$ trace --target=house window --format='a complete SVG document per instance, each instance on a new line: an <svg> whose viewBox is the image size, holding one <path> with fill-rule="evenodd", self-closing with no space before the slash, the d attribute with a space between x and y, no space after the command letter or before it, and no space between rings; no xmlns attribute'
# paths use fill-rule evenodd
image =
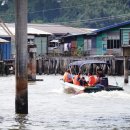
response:
<svg viewBox="0 0 130 130"><path fill-rule="evenodd" d="M107 42L107 49L117 49L121 47L120 42L120 40L118 39L110 39L112 40L108 39Z"/></svg>
<svg viewBox="0 0 130 130"><path fill-rule="evenodd" d="M84 42L84 51L87 51L92 50L92 40L90 39L85 39Z"/></svg>
<svg viewBox="0 0 130 130"><path fill-rule="evenodd" d="M107 44L107 49L119 49L121 46L119 38L119 35L115 34L110 34L108 35Z"/></svg>
<svg viewBox="0 0 130 130"><path fill-rule="evenodd" d="M50 42L52 43L49 43L48 47L55 47L55 43L54 42Z"/></svg>
<svg viewBox="0 0 130 130"><path fill-rule="evenodd" d="M34 44L34 39L28 39L28 44Z"/></svg>

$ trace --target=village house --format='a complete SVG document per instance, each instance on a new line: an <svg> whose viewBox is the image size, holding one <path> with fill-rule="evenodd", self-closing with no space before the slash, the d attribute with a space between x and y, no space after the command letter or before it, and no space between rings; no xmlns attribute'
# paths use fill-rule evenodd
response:
<svg viewBox="0 0 130 130"><path fill-rule="evenodd" d="M130 28L129 30L130 25L130 21L125 21L127 22L124 22L117 24L102 28L94 31L92 34L94 36L95 42L92 42L93 46L96 46L92 48L91 49L90 56L91 54L92 56L94 51L94 55L111 55L114 56L114 59L111 60L111 63L113 67L113 73L123 74L123 64L124 66L123 59L123 54L122 45L125 43L130 44L129 42L130 38ZM130 63L127 65L130 66Z"/></svg>
<svg viewBox="0 0 130 130"><path fill-rule="evenodd" d="M66 41L64 41L64 37L68 37L72 35L78 36L79 34L82 38L82 34L83 35L91 32L96 29L77 28L61 25L51 24L28 24L28 27L32 27L38 29L51 33L52 35L49 36L48 43L48 54L46 55L51 55L53 56L58 55L56 56L60 55L64 56L64 55L68 56L70 52L69 51L68 47L72 40L70 39ZM82 40L84 39L80 38L78 40L78 44L80 41L80 43L84 41ZM73 40L74 46L76 46L76 44L75 40ZM77 50L72 50L75 51ZM75 53L74 51L73 53Z"/></svg>
<svg viewBox="0 0 130 130"><path fill-rule="evenodd" d="M113 25L99 29L79 28L69 27L61 25L45 24L28 24L28 45L31 44L35 44L36 46L36 55L37 57L41 57L52 56L52 57L59 56L67 56L78 57L95 58L104 59L110 62L110 63L113 67L111 71L115 74L123 74L123 58L122 43L126 43L129 44L130 37L129 32L130 34L130 21L126 21L118 24ZM9 51L4 52L2 55L8 55L9 59L13 58L15 55L15 44L12 42L11 37L6 34L6 37L2 35L6 32L2 32L4 33L0 35L3 36L5 40L9 41L10 48L8 50L7 48L9 47L4 47ZM14 36L14 24L7 24L7 25L13 34Z"/></svg>
<svg viewBox="0 0 130 130"><path fill-rule="evenodd" d="M70 55L73 56L73 55L90 57L93 58L103 59L108 60L113 67L111 71L114 73L112 74L123 74L123 64L124 66L123 59L123 55L122 44L126 44L124 43L130 44L129 39L130 41L130 21L125 21L127 22L124 22L106 27L99 29L91 30L91 32L90 33L86 31L86 35L85 33L78 35L80 34L75 35L71 34L64 36L63 39L64 42L68 42L72 44L70 51L71 51ZM129 63L128 66L130 66Z"/></svg>
<svg viewBox="0 0 130 130"><path fill-rule="evenodd" d="M14 24L6 24L7 27L11 33L11 35L7 32L8 31L4 29L6 28L0 27L0 37L8 41L9 42L3 42L3 44L0 44L0 55L1 65L2 67L0 69L0 73L3 73L3 68L4 70L5 66L8 66L8 69L5 70L8 70L11 65L11 67L13 66L14 68L15 64L14 65L15 55L16 55L15 52L16 52L15 49L15 28ZM52 34L41 30L30 27L29 26L27 30L28 36L28 40L27 42L28 46L33 45L37 46L36 47L36 53L35 51L36 57L45 55L47 54L48 38Z"/></svg>

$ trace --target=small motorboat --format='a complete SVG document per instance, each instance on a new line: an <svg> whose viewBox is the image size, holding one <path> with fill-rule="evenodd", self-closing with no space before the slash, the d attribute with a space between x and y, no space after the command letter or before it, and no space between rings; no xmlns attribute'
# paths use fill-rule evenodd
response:
<svg viewBox="0 0 130 130"><path fill-rule="evenodd" d="M106 91L123 91L123 88L118 86L119 85L110 85L108 82L108 77L104 76L105 77L102 77L101 83L97 86L98 85L94 86L90 86L92 87L86 86L86 87L75 85L71 83L69 83L62 81L63 87L65 92L68 93L78 93L82 92L89 93L103 91L103 90ZM108 67L108 63L107 65L106 61L98 60L78 60L80 61L75 61L69 64L68 68L72 69L71 70L71 72L73 75L72 68L79 68L76 70L78 70L77 74L80 70L81 72L83 68L81 68L85 66L83 65L87 66L86 65L90 68L91 68L91 71L94 70L94 66L96 66L94 65L102 67L105 66L103 67Z"/></svg>

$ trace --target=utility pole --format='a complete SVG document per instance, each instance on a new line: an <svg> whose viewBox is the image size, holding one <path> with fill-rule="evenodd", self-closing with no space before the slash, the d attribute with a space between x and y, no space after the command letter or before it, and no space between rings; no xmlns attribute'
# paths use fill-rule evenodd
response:
<svg viewBox="0 0 130 130"><path fill-rule="evenodd" d="M15 0L15 10L16 14L15 29L15 35L16 53L16 88L15 105L15 110L16 114L28 114L28 84L27 67L28 54L27 51L27 4L28 0Z"/></svg>

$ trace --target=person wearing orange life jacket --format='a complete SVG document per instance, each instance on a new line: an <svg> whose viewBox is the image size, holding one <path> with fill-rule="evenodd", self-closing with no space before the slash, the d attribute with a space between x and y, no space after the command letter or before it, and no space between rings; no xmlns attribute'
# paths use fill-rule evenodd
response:
<svg viewBox="0 0 130 130"><path fill-rule="evenodd" d="M64 82L73 83L73 81L72 77L70 73L70 70L68 70L64 73L63 80Z"/></svg>
<svg viewBox="0 0 130 130"><path fill-rule="evenodd" d="M94 86L96 82L96 79L94 75L92 75L92 72L89 72L88 75L88 86Z"/></svg>
<svg viewBox="0 0 130 130"><path fill-rule="evenodd" d="M81 77L80 79L80 73L78 73L78 74L74 76L73 83L73 84L78 85L80 85L80 81Z"/></svg>

